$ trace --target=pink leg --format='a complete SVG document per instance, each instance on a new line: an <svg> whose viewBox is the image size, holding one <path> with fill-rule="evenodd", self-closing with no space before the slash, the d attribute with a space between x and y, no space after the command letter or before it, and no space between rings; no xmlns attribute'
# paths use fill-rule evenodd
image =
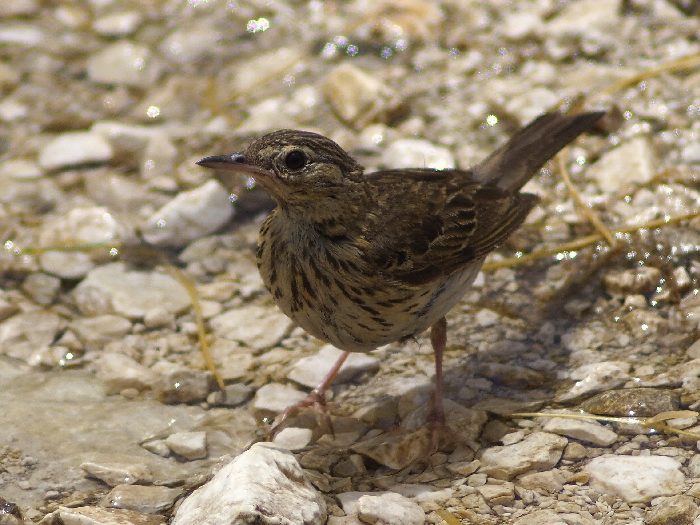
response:
<svg viewBox="0 0 700 525"><path fill-rule="evenodd" d="M340 370L351 353L344 351L319 384L311 391L307 397L296 403L288 407L282 414L278 422L270 430L269 437L273 437L280 430L283 423L290 417L298 413L300 409L307 407L312 406L320 412L328 419L326 412L326 401L325 396L326 392L337 376Z"/></svg>
<svg viewBox="0 0 700 525"><path fill-rule="evenodd" d="M445 425L445 416L443 404L444 391L443 382L443 370L442 365L443 355L446 345L446 338L447 326L446 319L443 317L431 327L430 338L434 353L435 365L435 390L433 400L433 406L431 412L428 417L428 422L434 424L441 425Z"/></svg>

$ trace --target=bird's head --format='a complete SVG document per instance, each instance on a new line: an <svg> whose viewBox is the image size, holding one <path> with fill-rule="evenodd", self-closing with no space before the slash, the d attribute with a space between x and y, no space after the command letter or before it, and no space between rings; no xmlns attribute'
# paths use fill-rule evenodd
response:
<svg viewBox="0 0 700 525"><path fill-rule="evenodd" d="M292 130L280 130L265 135L252 142L244 152L206 157L196 163L202 166L226 172L252 176L276 201L283 208L310 218L331 213L333 208L338 208L337 202L350 197L353 192L358 191L362 180L363 168L335 142L321 135L312 132Z"/></svg>

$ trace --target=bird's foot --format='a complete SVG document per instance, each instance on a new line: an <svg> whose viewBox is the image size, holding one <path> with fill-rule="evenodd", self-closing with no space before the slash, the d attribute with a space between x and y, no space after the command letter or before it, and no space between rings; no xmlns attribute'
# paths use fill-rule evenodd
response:
<svg viewBox="0 0 700 525"><path fill-rule="evenodd" d="M274 424L267 432L267 440L273 440L276 435L284 428L287 421L295 416L302 410L306 408L312 408L316 414L321 428L327 429L333 434L333 428L332 423L328 409L325 391L317 388L309 393L304 399L286 408L276 420Z"/></svg>

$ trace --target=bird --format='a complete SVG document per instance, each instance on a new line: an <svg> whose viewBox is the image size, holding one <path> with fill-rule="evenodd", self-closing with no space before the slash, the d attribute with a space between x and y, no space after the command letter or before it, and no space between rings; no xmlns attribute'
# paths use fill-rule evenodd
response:
<svg viewBox="0 0 700 525"><path fill-rule="evenodd" d="M606 112L596 111L567 115L557 111L543 114L514 133L508 141L471 169L399 168L365 173L364 167L332 139L310 131L284 129L270 132L252 141L243 152L205 157L197 162L199 166L253 177L277 204L261 225L256 255L260 276L280 310L313 336L344 351L308 398L286 409L275 429L302 407L313 406L325 409L325 394L351 352L369 352L381 346L414 337L429 329L435 364L435 387L427 423L437 426L445 424L443 374L442 360L447 336L446 314L459 302L476 277L487 255L500 245L521 225L539 198L520 190L551 157L582 133L592 130Z"/></svg>

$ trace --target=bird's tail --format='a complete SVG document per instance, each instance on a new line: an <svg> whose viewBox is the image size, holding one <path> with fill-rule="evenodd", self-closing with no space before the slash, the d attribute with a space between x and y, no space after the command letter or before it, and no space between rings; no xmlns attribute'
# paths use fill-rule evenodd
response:
<svg viewBox="0 0 700 525"><path fill-rule="evenodd" d="M498 149L473 169L475 178L483 183L491 183L504 190L517 191L529 180L540 167L580 134L591 129L606 112L589 112L568 116L555 111L542 115L515 133L508 142Z"/></svg>

